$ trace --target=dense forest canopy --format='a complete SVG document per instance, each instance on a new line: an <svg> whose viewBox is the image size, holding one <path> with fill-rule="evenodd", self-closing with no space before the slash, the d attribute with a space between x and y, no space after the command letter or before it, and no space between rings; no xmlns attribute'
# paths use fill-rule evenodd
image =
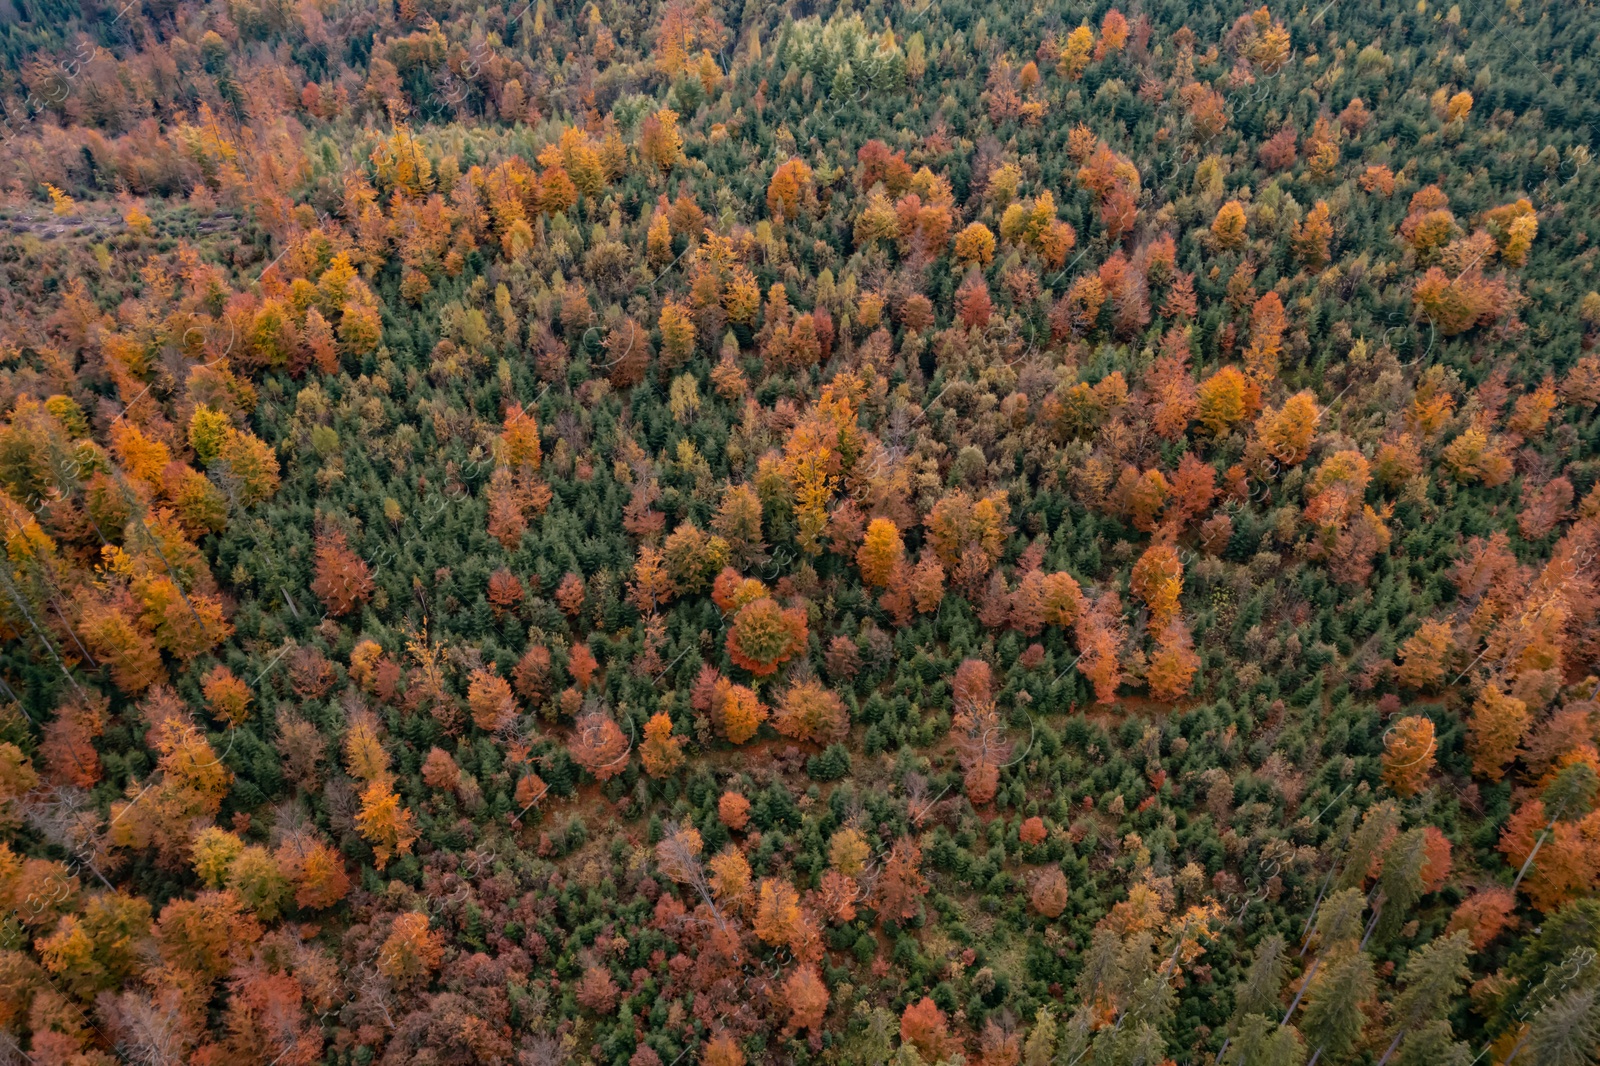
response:
<svg viewBox="0 0 1600 1066"><path fill-rule="evenodd" d="M1593 3L1037 4L570 0L0 0L0 859L0 1064L958 1064L1009 1066L1587 1066L1600 1056L1600 238L1598 12Z"/></svg>

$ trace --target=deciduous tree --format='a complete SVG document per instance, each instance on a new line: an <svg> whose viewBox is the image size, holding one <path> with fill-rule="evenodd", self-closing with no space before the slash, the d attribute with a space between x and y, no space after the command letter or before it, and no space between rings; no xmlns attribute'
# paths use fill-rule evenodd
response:
<svg viewBox="0 0 1600 1066"><path fill-rule="evenodd" d="M385 780L371 782L362 794L361 809L355 820L358 831L374 848L374 865L381 871L393 856L409 854L418 834L414 815L401 805L400 799Z"/></svg>
<svg viewBox="0 0 1600 1066"><path fill-rule="evenodd" d="M432 929L427 915L419 912L407 912L397 916L378 953L378 970L401 988L427 981L443 960L444 950L444 938L440 932Z"/></svg>
<svg viewBox="0 0 1600 1066"><path fill-rule="evenodd" d="M641 761L648 775L659 779L669 777L681 767L684 761L683 747L687 743L686 739L672 736L673 725L672 720L666 713L657 713L647 721L644 732L644 739L640 746Z"/></svg>
<svg viewBox="0 0 1600 1066"><path fill-rule="evenodd" d="M784 608L769 597L762 597L740 608L726 637L726 647L730 657L735 663L758 677L771 675L784 663L801 651L808 636L804 612L796 608Z"/></svg>
<svg viewBox="0 0 1600 1066"><path fill-rule="evenodd" d="M809 1029L814 1033L820 1032L829 1002L829 994L814 965L801 965L791 972L783 984L784 1001L790 1011L789 1028L793 1030Z"/></svg>
<svg viewBox="0 0 1600 1066"><path fill-rule="evenodd" d="M1497 685L1491 683L1484 688L1474 703L1469 723L1468 749L1473 761L1473 771L1492 781L1500 780L1507 766L1519 756L1522 742L1528 731L1530 719L1526 703L1501 691Z"/></svg>
<svg viewBox="0 0 1600 1066"><path fill-rule="evenodd" d="M901 1017L900 1035L903 1041L915 1048L925 1062L939 1062L947 1056L952 1042L947 1017L935 1004L931 998L924 997L917 1002L907 1006Z"/></svg>
<svg viewBox="0 0 1600 1066"><path fill-rule="evenodd" d="M1433 620L1423 621L1416 632L1400 645L1397 675L1402 684L1414 689L1432 689L1444 680L1448 662L1455 645L1449 625Z"/></svg>
<svg viewBox="0 0 1600 1066"><path fill-rule="evenodd" d="M375 587L367 563L349 547L345 534L338 529L326 528L318 535L315 553L315 575L311 587L331 615L340 616L348 614L371 597Z"/></svg>
<svg viewBox="0 0 1600 1066"><path fill-rule="evenodd" d="M815 680L796 682L780 696L773 714L773 726L782 734L793 739L825 744L842 739L848 729L848 722L843 704L835 693Z"/></svg>
<svg viewBox="0 0 1600 1066"><path fill-rule="evenodd" d="M1058 865L1051 865L1044 868L1035 879L1030 894L1030 902L1035 911L1047 918L1053 919L1059 917L1064 911L1069 898L1069 887L1065 876Z"/></svg>
<svg viewBox="0 0 1600 1066"><path fill-rule="evenodd" d="M628 740L614 719L604 711L596 710L582 714L576 720L567 749L575 762L599 781L605 781L619 774L626 768L630 747Z"/></svg>
<svg viewBox="0 0 1600 1066"><path fill-rule="evenodd" d="M1406 716L1395 721L1386 736L1382 775L1384 783L1399 796L1410 796L1420 789L1435 764L1435 732L1432 720L1421 716Z"/></svg>

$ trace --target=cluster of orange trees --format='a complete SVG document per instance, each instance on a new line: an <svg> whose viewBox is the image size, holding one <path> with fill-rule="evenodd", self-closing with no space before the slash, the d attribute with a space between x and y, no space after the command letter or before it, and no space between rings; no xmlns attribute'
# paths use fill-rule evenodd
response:
<svg viewBox="0 0 1600 1066"><path fill-rule="evenodd" d="M1600 1055L1600 465L1594 29L1573 5L1198 8L1173 2L1036 13L953 0L897 7L618 0L502 7L185 0L100 11L71 0L20 0L0 36L0 456L0 1054L36 1063L827 1063L1295 1066L1580 1066Z"/></svg>

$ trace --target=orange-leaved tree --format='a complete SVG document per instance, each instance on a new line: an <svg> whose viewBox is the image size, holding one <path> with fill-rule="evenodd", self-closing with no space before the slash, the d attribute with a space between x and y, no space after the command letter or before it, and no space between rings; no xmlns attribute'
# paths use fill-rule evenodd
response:
<svg viewBox="0 0 1600 1066"><path fill-rule="evenodd" d="M378 970L401 988L426 980L442 961L444 952L444 938L441 932L430 929L428 915L418 912L408 912L395 917L389 934L380 948L378 958Z"/></svg>
<svg viewBox="0 0 1600 1066"><path fill-rule="evenodd" d="M202 681L202 692L213 715L218 719L231 727L242 724L248 716L248 710L252 695L247 685L233 674L225 665L219 664L210 671Z"/></svg>
<svg viewBox="0 0 1600 1066"><path fill-rule="evenodd" d="M769 184L767 192L767 204L773 219L779 223L797 218L808 194L812 192L812 169L801 159L790 159L777 167Z"/></svg>
<svg viewBox="0 0 1600 1066"><path fill-rule="evenodd" d="M626 768L630 749L628 740L615 720L604 711L594 710L580 715L575 722L573 733L568 745L568 751L575 762L599 781L605 781L619 774Z"/></svg>
<svg viewBox="0 0 1600 1066"><path fill-rule="evenodd" d="M793 941L800 928L802 919L799 896L789 882L780 878L767 878L762 881L759 889L753 930L763 942L775 947L787 946Z"/></svg>
<svg viewBox="0 0 1600 1066"><path fill-rule="evenodd" d="M361 808L355 819L357 830L373 847L375 868L383 870L392 857L409 853L418 836L414 815L401 805L400 798L385 780L378 780L371 783L362 794Z"/></svg>
<svg viewBox="0 0 1600 1066"><path fill-rule="evenodd" d="M916 1049L924 1062L939 1062L947 1057L955 1043L951 1036L947 1017L930 998L925 996L920 1000L907 1006L902 1014L900 1034L902 1041Z"/></svg>
<svg viewBox="0 0 1600 1066"><path fill-rule="evenodd" d="M1397 676L1401 684L1412 689L1422 690L1435 688L1444 680L1449 659L1454 648L1453 635L1449 625L1435 620L1423 621L1415 633L1401 644L1398 653L1399 662Z"/></svg>
<svg viewBox="0 0 1600 1066"><path fill-rule="evenodd" d="M748 862L735 845L729 844L708 862L710 887L717 899L732 902L740 901L748 891L751 881L751 869Z"/></svg>
<svg viewBox="0 0 1600 1066"><path fill-rule="evenodd" d="M1146 671L1146 680L1152 697L1159 700L1176 700L1188 694L1200 664L1189 630L1181 618L1172 618L1156 635L1157 646L1150 655Z"/></svg>
<svg viewBox="0 0 1600 1066"><path fill-rule="evenodd" d="M344 616L371 597L375 587L367 563L349 547L346 536L341 530L326 528L318 535L315 551L315 574L311 587L332 616Z"/></svg>
<svg viewBox="0 0 1600 1066"><path fill-rule="evenodd" d="M687 743L686 738L672 736L673 724L671 717L664 713L657 713L647 721L644 731L644 739L640 746L641 761L647 773L652 777L660 779L671 776L684 762L683 746Z"/></svg>
<svg viewBox="0 0 1600 1066"><path fill-rule="evenodd" d="M903 923L917 915L920 905L920 897L928 892L928 886L921 873L921 852L915 840L909 836L897 838L885 860L875 888L874 904L880 919Z"/></svg>
<svg viewBox="0 0 1600 1066"><path fill-rule="evenodd" d="M492 668L474 670L470 677L468 691L468 702L475 725L486 732L497 732L510 726L517 716L518 706L509 682L493 672Z"/></svg>
<svg viewBox="0 0 1600 1066"><path fill-rule="evenodd" d="M1435 762L1435 732L1433 722L1424 716L1405 716L1393 723L1385 739L1385 750L1382 761L1382 781L1401 797L1412 795L1422 787Z"/></svg>
<svg viewBox="0 0 1600 1066"><path fill-rule="evenodd" d="M815 1033L820 1031L825 1017L830 997L827 989L814 965L806 964L796 968L784 982L782 987L784 1002L790 1011L789 1028L793 1030L808 1029Z"/></svg>
<svg viewBox="0 0 1600 1066"><path fill-rule="evenodd" d="M1174 545L1166 540L1157 540L1141 556L1133 568L1130 579L1130 590L1145 602L1150 612L1149 628L1158 633L1179 616L1179 599L1183 582L1183 567Z"/></svg>
<svg viewBox="0 0 1600 1066"><path fill-rule="evenodd" d="M823 744L843 739L848 730L848 720L843 703L833 691L814 679L796 682L780 696L773 717L773 725L782 734L793 739Z"/></svg>
<svg viewBox="0 0 1600 1066"><path fill-rule="evenodd" d="M734 744L741 744L753 737L768 716L768 709L753 690L723 678L717 681L710 699L709 712L713 727L720 736Z"/></svg>
<svg viewBox="0 0 1600 1066"><path fill-rule="evenodd" d="M806 614L799 608L783 608L771 597L763 597L741 607L726 637L726 648L733 662L757 676L769 676L804 648L807 635Z"/></svg>

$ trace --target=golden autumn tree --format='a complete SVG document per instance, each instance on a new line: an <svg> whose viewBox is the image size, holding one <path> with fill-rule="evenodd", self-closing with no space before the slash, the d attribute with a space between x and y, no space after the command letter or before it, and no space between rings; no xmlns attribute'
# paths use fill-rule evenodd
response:
<svg viewBox="0 0 1600 1066"><path fill-rule="evenodd" d="M156 924L155 939L162 960L168 965L193 973L206 982L213 981L229 970L234 963L245 961L262 934L261 926L231 889L198 893L193 899L174 899L163 908Z"/></svg>
<svg viewBox="0 0 1600 1066"><path fill-rule="evenodd" d="M361 797L361 808L355 819L356 826L362 837L372 845L374 852L374 865L381 871L394 856L409 854L418 834L414 815L401 804L400 798L385 780L377 780L368 785Z"/></svg>
<svg viewBox="0 0 1600 1066"><path fill-rule="evenodd" d="M665 195L659 199L646 234L646 260L652 268L658 271L668 266L675 258L672 249L672 236Z"/></svg>
<svg viewBox="0 0 1600 1066"><path fill-rule="evenodd" d="M534 416L524 411L520 404L512 403L506 409L499 438L499 456L516 471L538 472L542 463L542 448L539 426Z"/></svg>
<svg viewBox="0 0 1600 1066"><path fill-rule="evenodd" d="M1526 198L1520 198L1512 203L1495 208L1485 213L1484 220L1498 247L1501 258L1508 266L1519 267L1526 265L1527 255L1538 232L1538 217L1531 204Z"/></svg>
<svg viewBox="0 0 1600 1066"><path fill-rule="evenodd" d="M791 159L779 165L769 183L766 196L769 213L779 223L797 218L808 194L814 198L812 187L812 170L803 160Z"/></svg>
<svg viewBox="0 0 1600 1066"><path fill-rule="evenodd" d="M902 564L904 557L904 544L898 529L892 521L886 518L874 518L868 525L863 542L857 552L856 560L864 582L873 587L883 587L887 585L897 566Z"/></svg>
<svg viewBox="0 0 1600 1066"><path fill-rule="evenodd" d="M1095 50L1094 32L1086 20L1080 26L1070 32L1060 48L1057 69L1060 75L1072 81L1080 80Z"/></svg>
<svg viewBox="0 0 1600 1066"><path fill-rule="evenodd" d="M1242 246L1246 239L1246 218L1243 206L1236 200L1229 200L1220 208L1211 225L1210 232L1213 243L1220 249L1233 250Z"/></svg>
<svg viewBox="0 0 1600 1066"><path fill-rule="evenodd" d="M834 692L816 681L802 681L791 686L779 698L772 717L773 726L782 734L793 739L824 744L842 739L848 729L848 719L842 702Z"/></svg>
<svg viewBox="0 0 1600 1066"><path fill-rule="evenodd" d="M672 736L673 722L666 713L657 713L647 721L644 731L644 739L640 745L641 761L647 773L652 777L660 779L668 777L684 764L683 746L687 743L686 738Z"/></svg>
<svg viewBox="0 0 1600 1066"><path fill-rule="evenodd" d="M683 521L663 543L662 559L675 590L683 595L702 592L712 583L714 576L727 566L730 556L730 547L724 539L716 535L708 535L692 523Z"/></svg>
<svg viewBox="0 0 1600 1066"><path fill-rule="evenodd" d="M707 865L709 872L708 880L712 891L718 900L737 903L746 897L751 883L751 869L748 862L736 846L730 844L710 859Z"/></svg>
<svg viewBox="0 0 1600 1066"><path fill-rule="evenodd" d="M987 267L993 260L996 245L995 238L989 227L980 222L973 222L966 226L956 237L953 249L953 255L957 264Z"/></svg>
<svg viewBox="0 0 1600 1066"><path fill-rule="evenodd" d="M1398 650L1398 678L1403 685L1418 690L1431 689L1439 685L1445 678L1447 666L1454 649L1454 640L1450 625L1434 620L1426 620L1414 634L1403 642Z"/></svg>
<svg viewBox="0 0 1600 1066"><path fill-rule="evenodd" d="M346 768L353 777L366 782L392 782L389 752L385 749L379 736L376 718L369 712L353 716L347 728L343 741Z"/></svg>
<svg viewBox="0 0 1600 1066"><path fill-rule="evenodd" d="M1212 435L1221 435L1236 424L1250 417L1260 405L1260 388L1236 368L1229 365L1221 368L1199 385L1197 400L1197 418Z"/></svg>
<svg viewBox="0 0 1600 1066"><path fill-rule="evenodd" d="M826 529L828 506L838 486L842 462L837 446L837 436L822 417L805 419L786 440L783 466L792 491L797 530L796 543L807 555L820 555L823 549L822 535Z"/></svg>
<svg viewBox="0 0 1600 1066"><path fill-rule="evenodd" d="M1469 722L1468 749L1473 761L1473 771L1493 782L1501 779L1507 766L1518 757L1531 720L1525 701L1506 694L1494 683L1485 686L1473 705Z"/></svg>
<svg viewBox="0 0 1600 1066"><path fill-rule="evenodd" d="M870 846L864 834L858 829L848 826L837 831L830 837L828 851L830 867L844 876L853 878L860 876L871 853Z"/></svg>
<svg viewBox="0 0 1600 1066"><path fill-rule="evenodd" d="M109 835L112 843L133 848L155 847L163 861L175 863L187 846L193 826L216 817L234 776L170 691L156 691L143 705L154 721L145 741L159 754L156 763L157 776L146 792L142 786L131 791L129 801L113 803Z"/></svg>
<svg viewBox="0 0 1600 1066"><path fill-rule="evenodd" d="M139 952L152 931L152 910L148 901L117 891L97 892L88 898L82 914L62 914L53 934L37 941L37 949L46 971L80 997L88 1000L101 991L115 988L144 968Z"/></svg>
<svg viewBox="0 0 1600 1066"><path fill-rule="evenodd" d="M440 932L431 929L427 914L412 911L399 915L393 921L390 932L379 949L377 969L401 988L424 981L439 967L444 955L444 938Z"/></svg>
<svg viewBox="0 0 1600 1066"><path fill-rule="evenodd" d="M1275 461L1286 466L1297 465L1309 457L1320 414L1312 394L1304 390L1292 396L1278 409L1264 411L1256 422L1256 433L1267 454Z"/></svg>
<svg viewBox="0 0 1600 1066"><path fill-rule="evenodd" d="M976 553L977 564L985 576L998 560L1009 528L1007 522L1009 507L1005 492L992 493L976 500L964 491L958 490L940 498L927 518L926 528L939 562L949 571L958 570L969 550Z"/></svg>
<svg viewBox="0 0 1600 1066"><path fill-rule="evenodd" d="M648 545L640 545L634 567L633 578L629 586L628 601L644 613L652 614L676 595L677 590L665 564L665 557L661 549Z"/></svg>
<svg viewBox="0 0 1600 1066"><path fill-rule="evenodd" d="M658 326L662 340L660 361L663 368L669 370L683 365L693 354L696 338L696 328L688 306L676 300L667 300L663 304L658 320Z"/></svg>
<svg viewBox="0 0 1600 1066"><path fill-rule="evenodd" d="M518 712L517 703L512 691L510 683L490 669L477 669L470 675L468 690L468 703L474 724L480 729L492 733L507 728L515 719Z"/></svg>
<svg viewBox="0 0 1600 1066"><path fill-rule="evenodd" d="M1412 795L1422 787L1435 763L1435 732L1432 720L1421 716L1408 716L1395 720L1386 735L1382 774L1383 783L1401 797Z"/></svg>
<svg viewBox="0 0 1600 1066"><path fill-rule="evenodd" d="M1130 580L1130 589L1145 602L1150 612L1149 626L1152 632L1159 632L1178 617L1183 578L1183 567L1174 545L1164 540L1158 540L1143 553L1133 568Z"/></svg>
<svg viewBox="0 0 1600 1066"><path fill-rule="evenodd" d="M802 919L799 896L791 884L782 878L765 878L760 884L753 927L756 934L763 942L775 947L791 945L800 929Z"/></svg>
<svg viewBox="0 0 1600 1066"><path fill-rule="evenodd" d="M640 152L664 174L683 161L682 135L678 128L679 113L669 108L661 108L645 118L640 130Z"/></svg>
<svg viewBox="0 0 1600 1066"><path fill-rule="evenodd" d="M1170 493L1170 487L1165 476L1159 469L1153 468L1131 477L1133 467L1128 467L1119 483L1120 494L1127 513L1136 529L1145 532L1154 532Z"/></svg>
<svg viewBox="0 0 1600 1066"><path fill-rule="evenodd" d="M1295 255L1308 270L1315 271L1322 269L1330 260L1330 244L1333 234L1333 228L1330 218L1330 208L1326 201L1318 200L1297 227L1291 242Z"/></svg>
<svg viewBox="0 0 1600 1066"><path fill-rule="evenodd" d="M244 843L236 834L215 826L210 826L197 831L191 842L191 855L193 868L202 881L211 888L221 888L233 861L244 848Z"/></svg>
<svg viewBox="0 0 1600 1066"><path fill-rule="evenodd" d="M725 679L718 679L710 699L708 708L713 727L718 734L733 744L742 744L754 736L761 724L767 719L769 711L753 690Z"/></svg>

